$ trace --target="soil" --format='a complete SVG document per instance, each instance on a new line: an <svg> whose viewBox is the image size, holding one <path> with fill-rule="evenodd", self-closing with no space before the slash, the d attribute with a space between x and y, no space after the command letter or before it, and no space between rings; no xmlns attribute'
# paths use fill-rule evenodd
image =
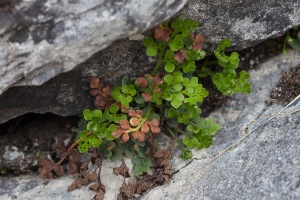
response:
<svg viewBox="0 0 300 200"><path fill-rule="evenodd" d="M77 116L63 117L49 113L45 114L38 114L31 113L18 117L4 124L0 125L0 175L15 174L33 172L37 172L37 163L40 158L45 155L49 155L53 158L55 158L55 154L51 149L51 145L58 141L60 139L69 144L73 141L76 136L75 130L78 125L79 117ZM268 40L254 47L251 47L239 52L241 61L240 65L242 70L247 70L254 69L259 63L263 62L272 57L282 53L283 42L284 38L280 36L279 38ZM203 103L202 108L202 116L204 117L209 115L213 111L223 105L227 101L228 97L224 97L216 90L211 81L208 79L202 82L204 86L209 91L210 95Z"/></svg>
<svg viewBox="0 0 300 200"><path fill-rule="evenodd" d="M63 117L48 113L49 114L36 114L30 113L16 118L4 124L0 125L0 173L1 175L14 173L15 174L33 172L37 170L37 163L40 158L46 154L50 155L51 157L55 156L51 149L51 145L60 139L68 143L72 141L76 135L72 130L75 126L76 128L79 118L75 116L69 117Z"/></svg>

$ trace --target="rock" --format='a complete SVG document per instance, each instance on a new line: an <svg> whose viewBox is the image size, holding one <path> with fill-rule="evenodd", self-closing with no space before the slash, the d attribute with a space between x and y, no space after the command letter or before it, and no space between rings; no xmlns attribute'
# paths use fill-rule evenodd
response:
<svg viewBox="0 0 300 200"><path fill-rule="evenodd" d="M173 177L169 184L153 189L142 200L150 200L163 197L164 200L179 199L278 199L300 199L300 193L299 181L300 171L299 148L300 136L300 122L299 124L300 114L299 110L300 104L300 100L293 104L281 114L252 133L241 142L234 146L228 151L225 150L248 133L249 133L283 108L283 106L278 105L270 106L266 106L265 101L268 100L271 88L276 84L281 70L290 68L300 64L300 52L293 52L287 57L291 60L286 64L283 56L276 57L260 66L260 69L250 72L252 87L252 93L247 96L238 94L233 97L228 104L210 115L223 127L215 136L215 143L211 148L198 152L194 152L195 158L192 162L186 165L177 159L173 161L175 168L178 172Z"/></svg>
<svg viewBox="0 0 300 200"><path fill-rule="evenodd" d="M119 40L106 49L95 54L90 59L73 70L65 73L60 74L40 86L23 86L13 87L9 89L0 96L0 123L3 123L10 119L29 112L40 113L50 112L56 114L64 116L76 115L87 108L93 108L93 99L89 93L89 82L91 76L98 76L107 83L114 84L120 84L121 78L126 75L132 77L143 74L149 71L153 65L153 60L145 58L145 50L143 46L140 42L127 40ZM115 52L119 52L117 57Z"/></svg>
<svg viewBox="0 0 300 200"><path fill-rule="evenodd" d="M279 105L269 106L265 104L271 90L278 80L281 71L300 64L300 52L290 52L288 56L290 62L286 62L283 55L275 57L250 72L252 87L252 92L249 96L239 94L232 96L227 105L212 113L211 117L223 127L215 136L214 145L208 149L193 152L194 158L191 163L182 161L178 156L180 152L176 152L173 158L173 171L178 171L172 178L168 184L158 187L149 192L143 199L147 200L154 199L225 199L300 199L299 182L300 169L299 160L299 139L300 122L299 101L286 110L282 114L260 128L231 150L212 161L213 158L260 124L275 113L283 108ZM86 187L72 192L67 192L67 186L71 184L74 179L68 175L52 180L40 180L35 173L31 175L21 175L17 177L0 177L0 199L36 199L91 199L95 194ZM120 166L120 162L113 163L104 159L102 170L103 177L102 182L108 187L104 199L115 199L123 180L122 177L112 175L112 167ZM130 161L125 163L130 167Z"/></svg>
<svg viewBox="0 0 300 200"><path fill-rule="evenodd" d="M115 2L110 5L91 2L83 4L76 1L71 1L70 6L63 4L61 8L51 1L47 3L22 1L16 7L16 11L10 14L11 20L6 20L4 25L0 32L4 36L0 40L0 55L0 61L0 93L9 87L11 88L0 96L0 124L12 118L29 112L42 113L49 112L64 116L74 115L86 108L92 108L92 103L87 91L87 84L91 75L97 75L109 83L119 83L121 77L125 75L141 75L150 70L154 64L144 53L145 51L141 42L143 35L138 34L126 39L114 42L109 48L99 51L107 46L113 41L119 38L124 38L134 33L140 33L152 27L156 24L171 16L182 7L186 1L168 1L164 4L151 4L147 1L140 3L142 10L138 10L136 6L132 6L135 0ZM228 1L224 2L219 0L207 1L190 0L178 15L184 15L200 22L201 26L197 31L203 33L207 39L205 49L208 53L212 51L221 38L227 37L232 39L234 49L241 49L258 43L268 38L278 36L284 33L288 28L300 24L300 3L296 0L263 2L258 0ZM104 21L103 16L109 6L119 11L115 15L127 16L128 20L108 15ZM20 20L19 14L31 13L27 20ZM147 8L151 5L161 10L152 16L153 9ZM40 10L44 10L41 18L35 17ZM126 11L130 6L132 15L127 15ZM98 51L89 60L83 63L89 56ZM117 26L109 26L113 23L120 25L119 30ZM49 81L38 87L33 85L39 85L48 80ZM14 85L23 85L23 87L12 87ZM127 22L130 26L123 27ZM72 69L72 72L62 73ZM88 26L82 30L81 26ZM133 22L128 18L137 20ZM139 16L138 20L133 17Z"/></svg>
<svg viewBox="0 0 300 200"><path fill-rule="evenodd" d="M12 85L39 85L59 74L70 70L86 60L93 54L109 45L115 40L128 37L136 33L140 33L148 29L172 16L181 9L187 0L153 1L142 0L142 1L131 0L125 1L79 1L75 0L65 1L50 0L44 1L33 0L29 1L16 0L14 1L1 1L0 6L0 76L0 94Z"/></svg>
<svg viewBox="0 0 300 200"><path fill-rule="evenodd" d="M232 41L232 49L239 50L259 43L271 37L281 36L287 29L300 24L300 2L297 0L279 0L275 1L245 0L237 1L205 0L201 1L197 0L190 0L182 10L180 13L181 14L198 21L201 25L198 30L207 38L206 43L210 50L214 48L219 41L223 38L230 38Z"/></svg>

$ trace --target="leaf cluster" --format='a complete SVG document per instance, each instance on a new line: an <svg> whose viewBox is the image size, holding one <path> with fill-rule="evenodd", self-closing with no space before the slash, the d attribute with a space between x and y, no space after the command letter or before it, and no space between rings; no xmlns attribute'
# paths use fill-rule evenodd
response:
<svg viewBox="0 0 300 200"><path fill-rule="evenodd" d="M239 73L239 76L237 76L236 68L239 66L240 59L238 53L234 52L232 52L229 57L225 53L226 48L230 47L231 43L229 39L223 39L220 43L217 48L214 52L215 57L218 59L218 64L222 67L222 71L220 72L215 73L212 77L213 82L220 92L224 95L231 95L232 93L236 93L241 92L246 94L250 93L251 89L250 83L246 82L248 81L246 80L250 78L250 75L245 71L244 70Z"/></svg>
<svg viewBox="0 0 300 200"><path fill-rule="evenodd" d="M201 111L201 103L209 94L200 82L203 74L211 76L216 87L225 95L229 95L234 92L250 93L250 85L247 81L249 76L244 70L237 75L236 70L239 64L238 54L234 52L227 56L224 51L230 46L230 39L223 39L215 51L215 55L221 68L220 72L215 72L204 66L199 73L196 62L204 58L206 54L201 48L205 40L204 35L192 33L199 24L194 21L180 16L169 23L161 24L154 29L154 36L145 38L143 42L146 47L146 55L151 56L157 56L157 63L152 73L136 78L123 77L121 86L109 87L95 78L91 78L91 94L102 101L101 106L97 106L98 110L84 110L83 115L86 122L85 127L79 135L78 150L83 153L92 148L96 148L98 153L112 160L116 160L125 156L132 159L135 175L141 175L149 171L153 164L153 160L157 158L152 155L157 136L162 133L172 135L182 151L181 159L190 159L192 155L192 148L200 149L209 147L213 142L213 136L221 127L210 119L204 119L200 117Z"/></svg>

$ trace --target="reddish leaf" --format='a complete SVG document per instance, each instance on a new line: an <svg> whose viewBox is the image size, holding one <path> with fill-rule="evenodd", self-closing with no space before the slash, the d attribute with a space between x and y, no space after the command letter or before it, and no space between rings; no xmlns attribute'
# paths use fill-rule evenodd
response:
<svg viewBox="0 0 300 200"><path fill-rule="evenodd" d="M140 119L136 117L132 117L129 122L131 126L135 127L139 125L140 123Z"/></svg>
<svg viewBox="0 0 300 200"><path fill-rule="evenodd" d="M149 122L149 123L155 126L159 126L160 125L160 121L156 119L154 119Z"/></svg>
<svg viewBox="0 0 300 200"><path fill-rule="evenodd" d="M113 137L114 136L115 138L119 138L124 132L125 134L125 130L119 126L118 126L117 130L111 133Z"/></svg>
<svg viewBox="0 0 300 200"><path fill-rule="evenodd" d="M150 128L152 133L160 133L161 131L160 127L156 126L153 125L149 123Z"/></svg>
<svg viewBox="0 0 300 200"><path fill-rule="evenodd" d="M122 105L121 103L121 110L123 113L127 113L127 111L129 107L129 105Z"/></svg>
<svg viewBox="0 0 300 200"><path fill-rule="evenodd" d="M142 115L142 111L140 110L134 110L130 109L132 110L128 110L128 115L131 117L141 117Z"/></svg>
<svg viewBox="0 0 300 200"><path fill-rule="evenodd" d="M198 51L202 49L202 45L205 40L204 36L200 34L198 34L195 39L194 41L193 48Z"/></svg>
<svg viewBox="0 0 300 200"><path fill-rule="evenodd" d="M129 134L126 132L125 132L122 137L122 140L125 144L128 140L129 142L130 137L129 139Z"/></svg>
<svg viewBox="0 0 300 200"><path fill-rule="evenodd" d="M204 43L205 41L205 39L203 35L201 34L197 34L196 38L194 42L197 43Z"/></svg>
<svg viewBox="0 0 300 200"><path fill-rule="evenodd" d="M149 94L145 92L143 92L142 95L145 101L146 102L150 102L152 98L152 95Z"/></svg>
<svg viewBox="0 0 300 200"><path fill-rule="evenodd" d="M102 89L103 94L106 96L110 95L110 93L112 89L110 86L104 86Z"/></svg>
<svg viewBox="0 0 300 200"><path fill-rule="evenodd" d="M94 101L94 105L97 107L104 107L106 103L104 97L102 95L98 94L95 99Z"/></svg>
<svg viewBox="0 0 300 200"><path fill-rule="evenodd" d="M139 141L140 142L144 142L146 138L146 136L144 132L140 131L136 131L134 132L133 132L132 136L134 139Z"/></svg>
<svg viewBox="0 0 300 200"><path fill-rule="evenodd" d="M174 53L174 58L178 63L182 64L184 62L185 58L185 53L184 53L180 51L181 52L179 52L175 54Z"/></svg>
<svg viewBox="0 0 300 200"><path fill-rule="evenodd" d="M131 129L130 125L129 124L128 120L120 120L119 123L121 127L122 128L126 130Z"/></svg>
<svg viewBox="0 0 300 200"><path fill-rule="evenodd" d="M195 43L193 46L194 49L198 51L201 50L202 50L202 44L200 43Z"/></svg>
<svg viewBox="0 0 300 200"><path fill-rule="evenodd" d="M140 77L136 79L135 84L140 87L145 88L148 86L148 83L145 77Z"/></svg>
<svg viewBox="0 0 300 200"><path fill-rule="evenodd" d="M144 123L141 128L141 131L145 133L147 133L151 130L150 129L147 123Z"/></svg>
<svg viewBox="0 0 300 200"><path fill-rule="evenodd" d="M158 40L164 41L168 41L169 40L169 36L173 33L172 32L170 29L166 28L161 25L157 26L154 30L154 38Z"/></svg>

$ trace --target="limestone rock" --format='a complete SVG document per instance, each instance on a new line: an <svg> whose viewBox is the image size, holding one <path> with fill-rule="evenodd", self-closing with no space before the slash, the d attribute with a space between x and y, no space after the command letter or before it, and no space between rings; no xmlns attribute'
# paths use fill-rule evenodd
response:
<svg viewBox="0 0 300 200"><path fill-rule="evenodd" d="M299 101L293 104L278 116L259 128L239 143L226 152L225 150L245 135L253 130L282 109L283 105L266 106L265 101L268 100L271 88L276 85L282 69L287 70L300 64L299 53L300 52L289 54L290 61L287 64L283 56L279 56L261 65L259 70L250 72L252 86L252 90L251 94L247 96L238 94L231 99L228 104L211 115L217 122L221 124L222 128L216 135L214 144L211 148L198 152L194 151L195 159L187 166L183 163L175 158L174 162L175 170L179 170L172 178L170 184L156 188L148 193L142 200L152 200L163 197L166 200L176 199L180 200L189 199L300 199L300 193L299 181L300 171L299 159L300 125L299 121L300 117L299 109L300 105Z"/></svg>
<svg viewBox="0 0 300 200"><path fill-rule="evenodd" d="M98 1L89 0L85 1L72 0L68 1L62 1L52 0L42 1L34 0L30 1L20 0L12 1L1 1L0 10L0 94L9 87L13 85L39 85L59 74L70 70L86 60L92 55L111 44L115 40L127 37L133 34L142 32L148 29L172 16L181 9L187 0L150 1L146 0L131 0L125 1L121 0L107 1L102 0Z"/></svg>
<svg viewBox="0 0 300 200"><path fill-rule="evenodd" d="M113 83L119 83L121 77L125 75L142 75L155 65L145 54L145 50L141 42L143 35L139 34L123 40L115 40L121 38L125 38L134 33L141 33L167 18L172 16L187 2L186 6L176 15L184 15L198 21L201 25L197 32L201 32L206 38L206 50L209 54L221 38L231 38L233 45L233 49L241 49L258 43L271 37L282 35L288 28L300 24L300 2L296 0L261 1L257 0L227 1L214 0L166 1L121 1L86 1L82 3L78 1L68 1L68 3L54 0L44 1L26 1L14 0L18 4L11 10L7 7L0 9L0 22L1 26L0 31L0 93L10 87L12 87L0 96L0 123L20 115L30 112L42 113L49 112L65 116L77 114L85 108L92 108L92 103L87 91L87 84L91 75L99 75L103 80ZM109 48L101 50L114 42ZM72 72L62 73L72 69ZM84 62L91 56L89 60ZM39 86L31 86L43 84Z"/></svg>
<svg viewBox="0 0 300 200"><path fill-rule="evenodd" d="M141 199L147 200L154 199L162 199L167 200L180 199L300 199L299 179L300 173L299 162L300 122L299 101L294 104L277 117L272 120L253 133L238 145L209 164L212 159L235 142L275 113L282 109L281 105L268 106L264 103L268 98L269 93L278 80L281 70L300 65L299 52L289 52L289 62L286 62L284 56L278 56L261 65L257 69L250 72L253 92L249 95L234 94L227 105L212 113L211 117L223 127L215 136L214 145L208 149L193 152L195 159L188 164L178 158L179 150L174 156L172 162L174 171L178 171L167 184L154 189ZM53 180L42 180L33 174L29 176L7 177L0 177L0 199L63 199L91 199L95 194L86 187L69 193L66 187L72 183L73 177L64 176ZM112 167L119 166L121 162L115 163L105 160L102 169L103 177L102 181L107 187L106 199L115 199L124 178L112 174ZM130 161L125 163L130 166Z"/></svg>

